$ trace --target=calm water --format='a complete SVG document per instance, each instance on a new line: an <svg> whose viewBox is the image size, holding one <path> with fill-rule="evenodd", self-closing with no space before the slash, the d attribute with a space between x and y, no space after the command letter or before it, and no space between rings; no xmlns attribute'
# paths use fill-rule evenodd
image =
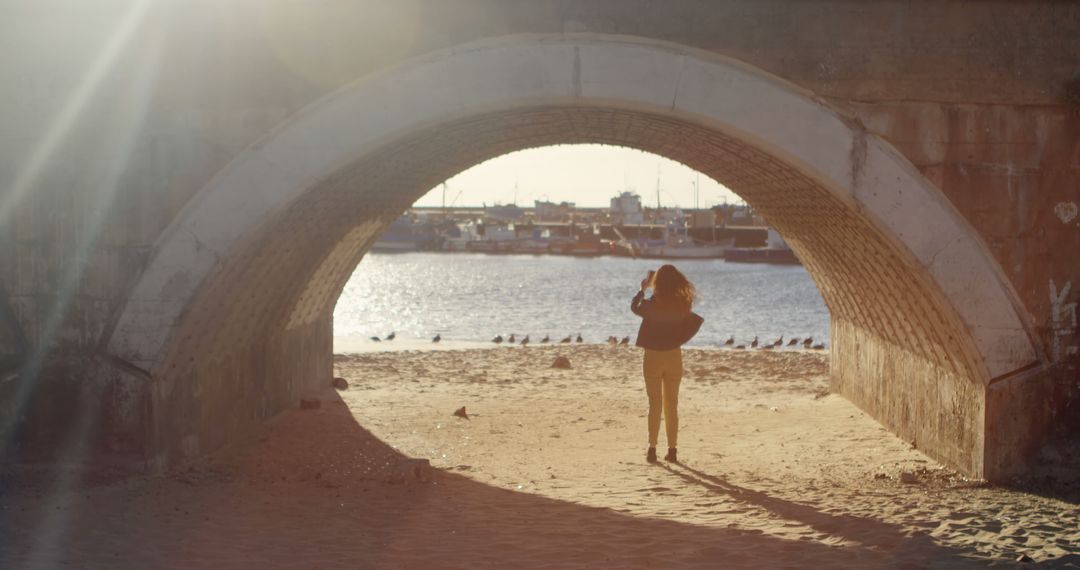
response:
<svg viewBox="0 0 1080 570"><path fill-rule="evenodd" d="M344 289L335 310L335 336L359 339L396 333L399 344L430 340L437 332L447 341L487 342L496 335L529 334L535 343L548 334L555 340L580 331L586 342L603 342L610 335L635 337L639 319L629 311L629 304L647 270L659 267L659 261L608 257L590 259L552 256L417 253L367 254ZM732 333L739 342L748 342L756 335L768 342L781 335L827 341L829 313L810 277L802 267L727 263L721 260L679 261L677 265L698 288L700 299L694 310L707 319L691 346L718 346Z"/></svg>

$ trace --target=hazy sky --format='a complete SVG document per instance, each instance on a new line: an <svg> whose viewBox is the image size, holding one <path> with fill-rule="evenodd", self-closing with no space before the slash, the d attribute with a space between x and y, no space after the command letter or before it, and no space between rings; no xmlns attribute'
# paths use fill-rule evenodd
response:
<svg viewBox="0 0 1080 570"><path fill-rule="evenodd" d="M601 145L564 145L519 151L490 160L447 180L446 202L448 206L472 206L514 203L516 190L516 203L521 206L532 206L534 200L569 201L583 207L607 207L612 197L625 190L639 192L645 205L655 206L658 171L660 186L660 204L666 207L694 207L693 184L699 179L698 203L702 208L725 202L742 202L739 197L713 180L681 164L656 155L626 148ZM439 206L442 202L442 187L437 187L415 203L422 206Z"/></svg>

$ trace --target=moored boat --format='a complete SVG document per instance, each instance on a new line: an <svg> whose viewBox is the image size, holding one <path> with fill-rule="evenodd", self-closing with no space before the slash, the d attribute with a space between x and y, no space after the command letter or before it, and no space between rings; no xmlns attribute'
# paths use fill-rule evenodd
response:
<svg viewBox="0 0 1080 570"><path fill-rule="evenodd" d="M372 246L372 251L381 252L403 252L436 249L437 237L433 227L428 224L418 223L406 216L402 216L389 226Z"/></svg>
<svg viewBox="0 0 1080 570"><path fill-rule="evenodd" d="M801 263L791 250L786 248L775 248L763 247L761 248L731 248L726 251L724 256L725 260L731 262L754 263L795 264Z"/></svg>
<svg viewBox="0 0 1080 570"><path fill-rule="evenodd" d="M513 241L510 245L509 250L514 253L531 254L545 254L550 252L550 244L548 240L540 238L527 238Z"/></svg>
<svg viewBox="0 0 1080 570"><path fill-rule="evenodd" d="M800 264L799 260L776 230L769 228L766 247L746 248L729 248L725 254L725 260L731 262L755 263L790 264Z"/></svg>
<svg viewBox="0 0 1080 570"><path fill-rule="evenodd" d="M679 216L668 223L664 233L664 238L660 240L650 240L630 242L631 253L637 257L661 259L716 259L723 258L725 252L734 242L733 238L721 242L703 243L697 241L689 235L684 218L679 210Z"/></svg>
<svg viewBox="0 0 1080 570"><path fill-rule="evenodd" d="M723 258L731 242L707 244L697 243L691 239L683 241L673 242L669 241L659 244L651 245L647 243L639 249L638 256L646 258L667 259L716 259Z"/></svg>

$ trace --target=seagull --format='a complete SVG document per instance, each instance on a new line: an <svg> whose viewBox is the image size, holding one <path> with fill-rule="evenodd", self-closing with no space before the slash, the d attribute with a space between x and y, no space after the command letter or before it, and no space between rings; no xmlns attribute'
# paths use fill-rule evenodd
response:
<svg viewBox="0 0 1080 570"><path fill-rule="evenodd" d="M820 344L816 344L811 347L815 350L823 350L826 348L824 343L818 343Z"/></svg>
<svg viewBox="0 0 1080 570"><path fill-rule="evenodd" d="M516 341L515 334L512 333L509 337L508 342L513 343L517 342Z"/></svg>
<svg viewBox="0 0 1080 570"><path fill-rule="evenodd" d="M541 343L546 343L550 342L550 337L549 335L545 335L545 336L541 341Z"/></svg>
<svg viewBox="0 0 1080 570"><path fill-rule="evenodd" d="M578 343L582 343L583 341L583 339L580 333L577 334L576 341Z"/></svg>
<svg viewBox="0 0 1080 570"><path fill-rule="evenodd" d="M493 338L492 342L497 343L495 344L500 344L502 343L504 339L501 335L497 335L497 336Z"/></svg>
<svg viewBox="0 0 1080 570"><path fill-rule="evenodd" d="M757 347L759 343L758 338L756 335L750 345L752 348L756 348Z"/></svg>
<svg viewBox="0 0 1080 570"><path fill-rule="evenodd" d="M724 345L727 346L732 346L734 343L734 338L732 334L725 342Z"/></svg>
<svg viewBox="0 0 1080 570"><path fill-rule="evenodd" d="M626 346L629 344L630 338L629 336L626 336L621 340L620 345Z"/></svg>
<svg viewBox="0 0 1080 570"><path fill-rule="evenodd" d="M386 340L390 341L394 340L396 336L396 332L391 332L386 338Z"/></svg>
<svg viewBox="0 0 1080 570"><path fill-rule="evenodd" d="M765 344L760 347L760 350L773 350L776 346L772 344Z"/></svg>
<svg viewBox="0 0 1080 570"><path fill-rule="evenodd" d="M797 345L800 341L800 339L798 338L791 338L787 344L788 347Z"/></svg>
<svg viewBox="0 0 1080 570"><path fill-rule="evenodd" d="M527 335L520 341L521 346L526 346L530 343L529 335Z"/></svg>
<svg viewBox="0 0 1080 570"><path fill-rule="evenodd" d="M381 339L377 336L373 336L369 339L375 342L381 342Z"/></svg>
<svg viewBox="0 0 1080 570"><path fill-rule="evenodd" d="M774 347L778 347L782 345L784 336L782 335L771 345Z"/></svg>
<svg viewBox="0 0 1080 570"><path fill-rule="evenodd" d="M570 343L572 339L572 337L568 336L560 341L560 343Z"/></svg>
<svg viewBox="0 0 1080 570"><path fill-rule="evenodd" d="M441 341L441 334L437 334L432 340L433 343L437 343Z"/></svg>
<svg viewBox="0 0 1080 570"><path fill-rule="evenodd" d="M808 338L804 339L802 343L804 348L810 348L813 342L813 338L811 337L806 337Z"/></svg>
<svg viewBox="0 0 1080 570"><path fill-rule="evenodd" d="M746 349L746 345L742 344L741 344L734 347L735 350L744 350Z"/></svg>
<svg viewBox="0 0 1080 570"><path fill-rule="evenodd" d="M607 339L607 343L612 346L617 345L618 341L617 337L613 336L609 336Z"/></svg>

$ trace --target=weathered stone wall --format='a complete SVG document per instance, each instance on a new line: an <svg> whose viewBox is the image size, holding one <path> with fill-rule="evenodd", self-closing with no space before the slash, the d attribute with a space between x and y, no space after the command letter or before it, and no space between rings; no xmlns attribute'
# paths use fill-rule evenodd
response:
<svg viewBox="0 0 1080 570"><path fill-rule="evenodd" d="M1008 481L1027 472L1041 447L1050 439L1062 436L1070 427L1062 424L1068 415L1075 412L1076 394L1069 395L1068 391L1076 389L1076 377L1069 378L1060 368L1041 369L1033 368L995 382L986 388L985 401L984 462L987 470L986 477L996 481ZM1073 432L1070 437L1076 437L1077 432Z"/></svg>
<svg viewBox="0 0 1080 570"><path fill-rule="evenodd" d="M6 438L0 453L0 460L7 462L47 463L54 462L69 465L91 463L102 467L141 470L145 465L146 452L153 444L146 435L153 417L149 377L128 367L121 361L101 355L88 355L84 353L64 353L37 358L22 367L19 376L6 375L0 385L0 431ZM29 378L34 382L22 382L20 378Z"/></svg>
<svg viewBox="0 0 1080 570"><path fill-rule="evenodd" d="M247 343L230 345L228 351L217 351L212 358L174 362L168 371L155 378L149 386L154 409L148 425L153 430L144 455L150 470L161 470L216 450L228 444L241 441L263 422L287 408L296 406L301 397L328 386L332 377L333 326L330 318L323 316L316 320L266 334L252 334Z"/></svg>
<svg viewBox="0 0 1080 570"><path fill-rule="evenodd" d="M839 316L834 316L831 323L830 390L842 394L903 439L945 463L977 476L984 476L983 447L985 388L956 373L858 326Z"/></svg>
<svg viewBox="0 0 1080 570"><path fill-rule="evenodd" d="M991 476L1000 481L1019 473L1044 440L1047 432L1056 437L1080 433L1080 336L1076 323L1077 294L1072 286L1080 277L1076 251L1080 251L1080 216L1072 215L1080 199L1080 109L1073 104L1066 104L1065 81L1046 92L1055 95L1057 105L932 101L909 101L870 103L834 100L830 101L861 119L868 130L892 142L926 177L938 187L977 230L1023 303L1023 312L1044 353L1045 368L1021 371L992 379L986 394L986 464Z"/></svg>
<svg viewBox="0 0 1080 570"><path fill-rule="evenodd" d="M1080 248L1080 216L1069 214L1080 201L1080 110L1064 105L1017 104L1013 105L939 102L889 102L870 104L832 101L861 119L869 131L878 134L896 146L928 179L935 184L978 231L1022 300L1031 326L1043 342L1048 360L1076 370L1075 348L1080 342L1075 326L1063 327L1072 323L1072 311L1055 321L1054 300L1059 308L1078 300L1074 290L1056 300L1053 295L1080 278L1080 265L1075 259Z"/></svg>

